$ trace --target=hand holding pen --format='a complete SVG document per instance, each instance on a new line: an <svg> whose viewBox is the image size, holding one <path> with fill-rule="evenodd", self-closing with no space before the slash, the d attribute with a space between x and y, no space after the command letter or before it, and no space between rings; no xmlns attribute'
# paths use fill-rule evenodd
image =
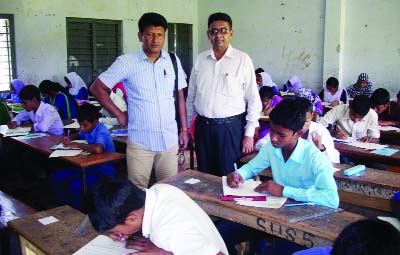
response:
<svg viewBox="0 0 400 255"><path fill-rule="evenodd" d="M237 167L236 163L234 163L234 167L235 171L231 173L227 176L227 183L229 187L235 188L239 187L240 184L244 182L243 178L237 171Z"/></svg>
<svg viewBox="0 0 400 255"><path fill-rule="evenodd" d="M350 136L345 132L347 131L345 131L341 128L340 127L338 124L336 127L336 132L335 136L336 138L345 140Z"/></svg>

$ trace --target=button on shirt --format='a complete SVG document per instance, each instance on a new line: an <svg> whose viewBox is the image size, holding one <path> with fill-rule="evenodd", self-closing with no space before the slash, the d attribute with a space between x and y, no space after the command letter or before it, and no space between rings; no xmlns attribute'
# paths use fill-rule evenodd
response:
<svg viewBox="0 0 400 255"><path fill-rule="evenodd" d="M228 254L225 244L222 238L208 215L192 200L182 191L175 187L167 184L156 184L146 191L146 196L142 228L143 236L149 239L157 246L176 255L214 255L221 251L225 254Z"/></svg>
<svg viewBox="0 0 400 255"><path fill-rule="evenodd" d="M32 120L33 124L33 128L35 132L47 132L56 135L63 135L63 129L64 127L61 119L56 109L52 106L41 101L36 113L33 110L28 112L24 110L17 115L13 120L19 125L24 121Z"/></svg>
<svg viewBox="0 0 400 255"><path fill-rule="evenodd" d="M159 59L154 63L150 62L142 49L134 53L121 56L104 72L98 78L110 89L119 82L123 82L128 96L128 139L135 144L140 146L148 150L159 152L167 150L178 143L178 135L177 126L175 118L175 108L173 95L175 79L175 75L172 63L170 57L167 52L162 51ZM178 57L177 56L178 76L178 90L186 87L185 75Z"/></svg>
<svg viewBox="0 0 400 255"><path fill-rule="evenodd" d="M242 113L247 110L245 135L253 137L255 129L259 125L258 120L262 106L258 91L252 62L249 56L245 53L234 48L230 45L222 58L218 62L212 49L200 54L197 59L191 75L188 91L187 105L188 126L191 123L193 116L197 113L204 117L213 118L224 118L234 116Z"/></svg>
<svg viewBox="0 0 400 255"><path fill-rule="evenodd" d="M365 115L361 121L353 122L350 118L350 108L347 104L345 105L339 105L335 107L328 112L321 118L320 117L319 123L326 127L327 127L331 124L336 124L348 134L357 139L367 136L373 138L380 138L380 133L378 125L378 115L374 110L370 109L366 116Z"/></svg>
<svg viewBox="0 0 400 255"><path fill-rule="evenodd" d="M266 168L271 167L273 179L277 184L284 186L283 192L283 196L296 200L306 202L314 202L320 205L337 208L339 204L339 200L335 181L333 177L333 166L329 159L312 144L304 139L299 138L296 146L286 163L283 157L282 149L274 147L271 143L266 144L260 151L256 157L237 171L245 180L257 175Z"/></svg>

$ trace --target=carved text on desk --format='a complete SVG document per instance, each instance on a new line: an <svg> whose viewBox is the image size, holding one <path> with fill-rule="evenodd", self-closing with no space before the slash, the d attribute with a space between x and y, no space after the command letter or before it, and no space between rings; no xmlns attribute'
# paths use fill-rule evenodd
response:
<svg viewBox="0 0 400 255"><path fill-rule="evenodd" d="M290 241L299 243L299 237L300 239L300 244L301 244L308 247L314 247L315 245L312 239L318 238L315 235L289 227L268 221L262 218L257 218L257 225L265 232L281 237Z"/></svg>
<svg viewBox="0 0 400 255"><path fill-rule="evenodd" d="M373 185L365 183L354 182L345 180L336 180L337 186L339 190L345 191L353 193L360 194L368 196L382 198L386 199L390 199L395 193L399 191L399 190L388 189L386 188Z"/></svg>

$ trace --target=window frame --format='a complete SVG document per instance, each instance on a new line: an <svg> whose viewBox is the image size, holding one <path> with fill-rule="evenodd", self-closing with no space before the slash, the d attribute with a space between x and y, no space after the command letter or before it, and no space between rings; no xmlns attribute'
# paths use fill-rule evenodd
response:
<svg viewBox="0 0 400 255"><path fill-rule="evenodd" d="M15 34L14 15L12 14L6 14L0 13L0 19L8 19L9 21L10 32L9 30L10 38L10 53L9 58L11 58L11 67L12 75L9 75L10 79L9 82L10 82L17 77L17 66L15 44ZM5 92L10 90L2 90L1 92Z"/></svg>

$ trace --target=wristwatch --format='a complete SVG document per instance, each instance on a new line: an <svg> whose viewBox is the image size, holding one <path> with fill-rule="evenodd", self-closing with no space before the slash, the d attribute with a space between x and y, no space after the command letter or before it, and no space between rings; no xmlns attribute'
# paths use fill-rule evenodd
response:
<svg viewBox="0 0 400 255"><path fill-rule="evenodd" d="M322 144L323 148L319 150L322 152L325 152L326 151L326 147L323 145Z"/></svg>

